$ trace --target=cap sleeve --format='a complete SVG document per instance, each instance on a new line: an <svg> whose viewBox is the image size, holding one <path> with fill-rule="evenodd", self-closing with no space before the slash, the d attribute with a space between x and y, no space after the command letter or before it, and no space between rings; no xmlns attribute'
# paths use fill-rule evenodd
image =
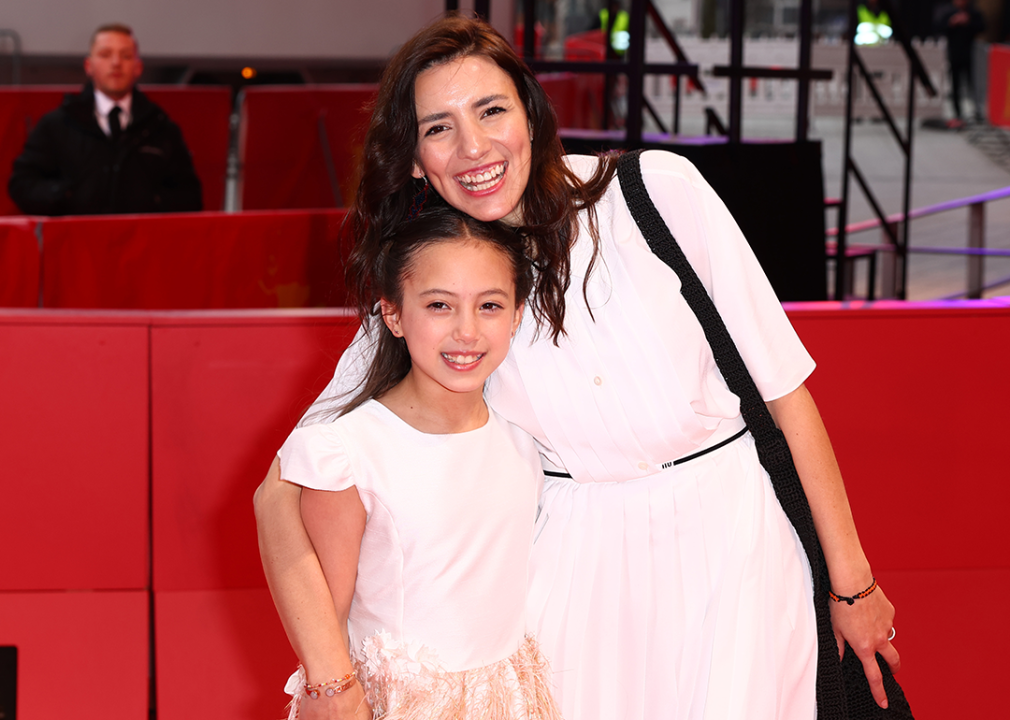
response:
<svg viewBox="0 0 1010 720"><path fill-rule="evenodd" d="M312 489L331 491L345 490L354 485L350 462L343 441L333 423L324 423L297 428L291 433L278 452L282 479Z"/></svg>

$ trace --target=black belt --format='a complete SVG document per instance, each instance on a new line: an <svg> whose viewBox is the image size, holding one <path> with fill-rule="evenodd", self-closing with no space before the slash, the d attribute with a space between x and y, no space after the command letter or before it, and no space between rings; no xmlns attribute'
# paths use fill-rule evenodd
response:
<svg viewBox="0 0 1010 720"><path fill-rule="evenodd" d="M716 444L692 454L681 458L670 463L664 463L664 469L685 463L714 451L740 438L749 431L746 427L732 436ZM572 479L571 475L567 473L545 470L543 470L545 476Z"/></svg>

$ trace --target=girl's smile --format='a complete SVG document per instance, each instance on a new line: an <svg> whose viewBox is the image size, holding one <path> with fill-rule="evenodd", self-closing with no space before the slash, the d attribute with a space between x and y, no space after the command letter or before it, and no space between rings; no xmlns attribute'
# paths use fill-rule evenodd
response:
<svg viewBox="0 0 1010 720"><path fill-rule="evenodd" d="M411 370L396 391L407 391L423 404L434 406L473 402L483 404L483 382L508 354L511 338L521 319L522 305L516 303L513 269L508 258L492 244L468 239L435 242L419 250L402 282L402 305L398 308L382 300L383 319L393 334L405 338L411 360Z"/></svg>

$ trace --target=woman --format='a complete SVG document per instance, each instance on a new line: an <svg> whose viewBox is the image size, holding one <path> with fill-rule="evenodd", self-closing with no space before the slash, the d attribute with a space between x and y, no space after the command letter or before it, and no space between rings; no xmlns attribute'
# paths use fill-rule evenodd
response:
<svg viewBox="0 0 1010 720"><path fill-rule="evenodd" d="M412 204L443 201L480 220L504 219L525 235L538 276L529 307L536 322L525 322L485 393L492 408L536 438L547 475L530 569L529 621L552 665L562 713L570 720L636 718L813 718L815 634L810 595L810 572L793 531L778 505L739 414L739 403L725 386L700 327L680 295L678 277L650 251L630 216L609 158L564 157L550 103L533 76L500 35L480 22L450 16L421 31L398 52L386 70L366 142L362 180L351 218L362 256L369 256L407 218ZM826 556L834 592L851 598L872 585L872 573L858 540L839 471L816 407L802 383L813 367L728 211L689 162L669 153L650 152L640 158L645 186L717 305L778 425L788 438ZM321 571L298 514L298 490L271 473L257 491L256 505L265 570L288 633L310 674L326 675L339 632ZM887 703L873 653L878 652L897 670L899 656L888 640L894 609L879 589L851 603L833 603L832 617L840 650L847 640L862 661L878 704ZM369 358L367 341L348 348L323 399L353 391Z"/></svg>

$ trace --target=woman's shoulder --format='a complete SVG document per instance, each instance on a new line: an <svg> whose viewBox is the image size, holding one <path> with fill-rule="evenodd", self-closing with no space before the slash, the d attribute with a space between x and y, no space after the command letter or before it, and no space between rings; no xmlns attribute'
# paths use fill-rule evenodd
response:
<svg viewBox="0 0 1010 720"><path fill-rule="evenodd" d="M643 176L665 176L695 184L703 181L701 175L693 163L685 157L668 150L644 150L641 155L641 167Z"/></svg>
<svg viewBox="0 0 1010 720"><path fill-rule="evenodd" d="M684 157L668 150L649 149L642 152L640 158L640 165L643 176L667 177L686 181L692 184L705 183L701 175L692 162ZM570 169L582 180L588 180L596 170L602 159L597 155L566 155L565 161ZM617 183L616 175L612 183Z"/></svg>

